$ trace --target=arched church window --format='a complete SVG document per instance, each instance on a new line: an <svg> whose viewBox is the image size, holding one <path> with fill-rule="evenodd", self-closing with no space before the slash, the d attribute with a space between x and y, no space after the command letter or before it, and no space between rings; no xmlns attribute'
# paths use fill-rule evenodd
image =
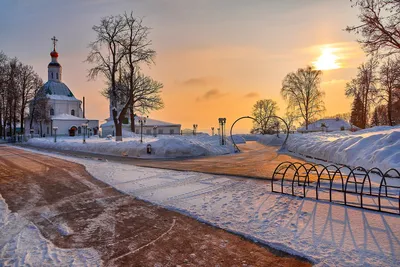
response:
<svg viewBox="0 0 400 267"><path fill-rule="evenodd" d="M75 110L73 108L71 111L71 115L74 116L75 116Z"/></svg>
<svg viewBox="0 0 400 267"><path fill-rule="evenodd" d="M50 110L50 116L53 116L54 114L54 109L52 107Z"/></svg>

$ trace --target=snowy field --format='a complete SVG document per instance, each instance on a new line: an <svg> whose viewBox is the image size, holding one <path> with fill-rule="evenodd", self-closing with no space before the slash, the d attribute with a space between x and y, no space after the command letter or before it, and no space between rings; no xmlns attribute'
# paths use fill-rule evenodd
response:
<svg viewBox="0 0 400 267"><path fill-rule="evenodd" d="M377 167L383 170L387 170L393 168L400 170L400 126L395 127L381 126L354 132L342 131L327 133L321 132L317 133L299 134L290 135L287 145L287 149L292 152L297 156L308 156L328 161L334 163L347 165L355 167L361 166L367 169Z"/></svg>
<svg viewBox="0 0 400 267"><path fill-rule="evenodd" d="M5 201L0 194L0 266L101 266L101 260L99 255L96 250L83 248L81 249L63 249L56 247L49 241L42 236L39 230L35 225L28 221L18 214L10 211Z"/></svg>
<svg viewBox="0 0 400 267"><path fill-rule="evenodd" d="M193 136L167 135L160 135L156 137L145 135L143 137L143 143L140 143L140 135L130 134L133 136L123 138L123 142L117 142L113 139L109 140L105 138L101 138L94 136L86 139L86 144L83 144L83 140L82 136L78 137L57 137L57 143L54 142L54 137L40 138L29 139L28 144L35 147L48 148L62 150L80 151L118 156L122 156L138 158L168 158L187 157L204 156L228 154L233 152L233 147L229 139L226 146L220 146L220 138L217 136L210 136L205 134ZM152 153L147 155L147 145L150 144L152 149Z"/></svg>
<svg viewBox="0 0 400 267"><path fill-rule="evenodd" d="M400 216L380 213L353 208L340 205L272 193L269 181L254 180L197 173L172 171L145 168L116 163L104 162L54 155L54 156L83 164L94 177L107 183L119 190L145 200L188 215L195 218L247 237L275 248L308 258L318 266L400 266Z"/></svg>

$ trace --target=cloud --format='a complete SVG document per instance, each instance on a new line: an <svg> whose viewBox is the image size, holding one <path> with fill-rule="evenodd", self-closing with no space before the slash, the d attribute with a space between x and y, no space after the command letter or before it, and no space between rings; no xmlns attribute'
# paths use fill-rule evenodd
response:
<svg viewBox="0 0 400 267"><path fill-rule="evenodd" d="M190 79L183 81L182 84L186 86L206 86L207 84L207 79L205 78L190 78Z"/></svg>
<svg viewBox="0 0 400 267"><path fill-rule="evenodd" d="M348 82L348 80L342 79L333 79L331 80L325 81L320 84L324 85L337 84L344 83Z"/></svg>
<svg viewBox="0 0 400 267"><path fill-rule="evenodd" d="M243 96L247 98L252 98L257 97L260 95L256 92L251 92L245 95Z"/></svg>
<svg viewBox="0 0 400 267"><path fill-rule="evenodd" d="M206 101L208 100L220 98L226 95L226 93L221 93L219 89L214 88L214 89L209 90L206 92L201 96L196 98L196 101Z"/></svg>

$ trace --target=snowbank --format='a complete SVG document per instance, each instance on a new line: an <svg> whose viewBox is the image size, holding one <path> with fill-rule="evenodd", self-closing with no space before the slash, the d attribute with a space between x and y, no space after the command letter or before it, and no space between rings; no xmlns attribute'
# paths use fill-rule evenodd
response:
<svg viewBox="0 0 400 267"><path fill-rule="evenodd" d="M32 223L17 214L10 211L5 201L0 194L0 266L102 266L100 257L97 251L90 248L68 249L62 249L57 247L42 236L39 229Z"/></svg>
<svg viewBox="0 0 400 267"><path fill-rule="evenodd" d="M297 128L298 133L299 132L315 132L326 131L328 132L346 130L350 131L353 130L358 130L359 128L350 124L350 123L342 119L336 118L338 119L321 119L315 122L308 125L307 131L305 126ZM323 128L322 125L326 125Z"/></svg>
<svg viewBox="0 0 400 267"><path fill-rule="evenodd" d="M140 143L140 135L131 134L132 137L124 138L122 142L118 142L97 137L93 137L86 139L86 144L83 144L82 137L58 137L56 144L53 137L43 138L33 138L28 141L29 145L37 147L64 150L88 152L102 154L140 158L166 158L187 157L204 156L228 154L233 152L233 148L230 139L225 147L220 145L218 136L200 135L193 136L165 135L160 135L156 137L150 136L143 136L143 143ZM151 144L151 154L147 154L147 145Z"/></svg>
<svg viewBox="0 0 400 267"><path fill-rule="evenodd" d="M354 166L361 166L367 169L375 167L385 170L392 168L400 169L400 126L394 127L382 126L384 127L375 127L359 131L354 133L345 131L325 133L291 134L287 143L287 150L301 156L308 156L329 161L334 163Z"/></svg>
<svg viewBox="0 0 400 267"><path fill-rule="evenodd" d="M260 143L265 145L276 146L281 146L283 143L286 137L286 134L282 133L281 133L278 138L274 133L274 135L270 135L252 134L247 134L235 135L241 137L246 141L256 141Z"/></svg>

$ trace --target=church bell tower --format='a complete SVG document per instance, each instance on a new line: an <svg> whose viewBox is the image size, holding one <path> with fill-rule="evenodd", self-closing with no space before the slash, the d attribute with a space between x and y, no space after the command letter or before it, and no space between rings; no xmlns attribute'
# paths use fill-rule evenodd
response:
<svg viewBox="0 0 400 267"><path fill-rule="evenodd" d="M51 81L61 82L62 74L62 68L60 64L58 62L58 54L56 51L56 42L58 41L55 36L51 39L53 42L53 50L50 54L51 58L51 62L48 65L48 80Z"/></svg>

